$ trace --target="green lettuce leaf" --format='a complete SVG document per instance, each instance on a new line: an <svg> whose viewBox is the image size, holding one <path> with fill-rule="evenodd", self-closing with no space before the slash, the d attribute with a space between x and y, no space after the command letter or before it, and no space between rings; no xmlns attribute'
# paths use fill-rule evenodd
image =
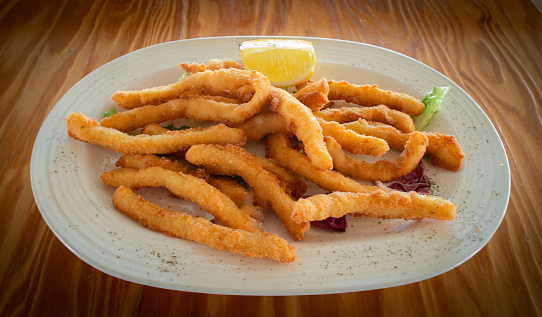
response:
<svg viewBox="0 0 542 317"><path fill-rule="evenodd" d="M431 92L426 95L422 101L425 105L425 109L420 115L415 118L415 130L419 131L423 130L429 123L432 117L437 111L440 104L450 89L450 87L437 87L435 86Z"/></svg>

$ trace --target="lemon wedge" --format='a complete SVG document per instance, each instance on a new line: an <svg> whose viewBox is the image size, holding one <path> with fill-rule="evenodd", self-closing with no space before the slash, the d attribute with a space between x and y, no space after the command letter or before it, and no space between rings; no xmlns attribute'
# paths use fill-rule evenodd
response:
<svg viewBox="0 0 542 317"><path fill-rule="evenodd" d="M240 46L240 51L244 65L247 69L258 71L267 77L272 84L278 87L282 87L293 86L301 83L312 76L314 70L316 58L313 46L310 42L300 40L282 39L267 39L263 40L244 41Z"/></svg>

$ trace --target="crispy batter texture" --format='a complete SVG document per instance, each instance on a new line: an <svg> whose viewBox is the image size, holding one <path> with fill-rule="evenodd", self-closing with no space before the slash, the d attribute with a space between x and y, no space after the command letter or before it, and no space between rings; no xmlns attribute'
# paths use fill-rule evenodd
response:
<svg viewBox="0 0 542 317"><path fill-rule="evenodd" d="M181 63L180 66L185 72L193 74L199 72L210 70L215 70L232 68L241 69L245 69L244 66L233 60L229 59L210 59L207 63L203 64L199 63Z"/></svg>
<svg viewBox="0 0 542 317"><path fill-rule="evenodd" d="M288 193L297 198L304 194L308 187L307 183L302 180L294 174L278 165L272 160L253 155L256 160L263 168L272 173L276 175L283 184L288 192ZM158 134L165 133L169 130L158 125L154 124L155 125L150 125L145 128L142 133ZM206 180L213 185L216 185L212 183L215 182L216 176L212 178ZM226 192L232 191L228 188L224 188L218 188ZM183 151L182 158L185 156ZM181 155L176 155L174 156L178 157Z"/></svg>
<svg viewBox="0 0 542 317"><path fill-rule="evenodd" d="M113 199L114 206L119 210L125 213L143 225L153 230L161 232L167 235L194 241L218 249L252 258L264 258L276 260L282 262L292 262L296 260L295 247L290 245L286 241L275 234L264 233L260 232L254 233L239 229L233 229L214 224L203 218L191 216L183 212L172 211L152 203L137 195L128 187L121 186L116 189Z"/></svg>
<svg viewBox="0 0 542 317"><path fill-rule="evenodd" d="M161 125L157 123L153 123L146 126L142 129L141 130L141 134L150 135L159 135L168 133L170 130L161 126ZM184 149L170 153L166 154L179 159L184 160L184 156L187 149Z"/></svg>
<svg viewBox="0 0 542 317"><path fill-rule="evenodd" d="M149 167L151 168L140 169L122 168L102 174L101 179L107 185L114 187L126 186L135 189L146 187L162 187L166 188L175 195L186 200L194 202L213 215L224 225L231 228L246 230L250 232L258 232L263 230L260 222L250 216L246 211L241 209L227 196L201 178L169 170L159 167Z"/></svg>
<svg viewBox="0 0 542 317"><path fill-rule="evenodd" d="M242 129L245 133L247 137L247 142L254 142L258 141L262 139L267 135L273 133L281 133L294 134L290 130L289 132L286 119L281 115L277 113L268 111L266 112L262 112L256 115L242 123L238 125L233 125L234 128Z"/></svg>
<svg viewBox="0 0 542 317"><path fill-rule="evenodd" d="M183 118L185 118L186 109L190 101L186 99L177 99L169 102L158 105L149 105L143 106L126 111L120 112L104 118L100 122L101 126L118 130L124 132L128 132L150 124L163 122Z"/></svg>
<svg viewBox="0 0 542 317"><path fill-rule="evenodd" d="M369 193L359 193L335 192L328 194L315 195L305 199L300 199L295 203L292 219L301 222L325 219L329 217L340 217L346 214L355 214L363 216L387 219L406 219L419 220L424 219L447 220L453 220L456 214L455 205L451 202L442 198L438 197L419 194L415 192L407 192L377 190Z"/></svg>
<svg viewBox="0 0 542 317"><path fill-rule="evenodd" d="M391 109L382 104L374 107L354 107L328 108L314 113L316 117L329 121L334 121L339 123L343 123L355 121L359 119L365 119L365 120L381 122L392 126L404 133L410 133L415 131L414 122L411 116L403 112Z"/></svg>
<svg viewBox="0 0 542 317"><path fill-rule="evenodd" d="M452 171L457 171L461 168L464 156L463 152L460 145L454 136L422 131L422 132L428 139L427 153L430 157L430 163L445 169ZM377 124L361 119L357 120L358 121L342 124L346 127L361 134L370 135L386 140L391 148L399 150L403 150L410 135L402 132L390 126Z"/></svg>
<svg viewBox="0 0 542 317"><path fill-rule="evenodd" d="M294 202L281 186L281 184L275 175L267 171L255 160L253 155L249 153L243 148L236 146L229 145L225 146L212 146L199 145L191 147L187 152L186 155L187 160L192 163L203 167L207 170L227 175L238 175L244 179L255 191L255 193L259 199L263 199L270 205L294 240L302 240L306 231L310 228L310 223L294 223L291 218L292 208Z"/></svg>
<svg viewBox="0 0 542 317"><path fill-rule="evenodd" d="M298 100L313 111L317 111L325 107L329 102L328 96L329 90L329 86L327 81L324 77L318 81L307 85L297 91L292 95Z"/></svg>
<svg viewBox="0 0 542 317"><path fill-rule="evenodd" d="M407 174L415 168L423 157L426 151L428 140L421 132L415 132L410 134L409 140L407 142L404 149L396 161L383 159L373 163L362 161L350 156L343 151L340 144L334 139L330 137L325 137L326 144L330 153L334 160L334 165L336 170L345 175L362 180L387 182Z"/></svg>
<svg viewBox="0 0 542 317"><path fill-rule="evenodd" d="M319 118L318 121L323 130L325 137L332 137L347 151L354 154L362 154L374 156L379 156L385 153L389 150L389 146L384 140L371 136L362 135L346 128L337 122L329 122Z"/></svg>
<svg viewBox="0 0 542 317"><path fill-rule="evenodd" d="M159 135L164 134L170 131L170 130L164 127L157 123L151 123L153 124L146 125L141 131L142 134L153 135Z"/></svg>
<svg viewBox="0 0 542 317"><path fill-rule="evenodd" d="M133 136L114 129L102 127L95 119L91 119L79 113L72 113L67 119L67 126L68 134L74 139L88 143L95 144L109 149L118 152L126 154L166 154L186 149L194 144L211 143L236 144L241 145L246 143L246 137L243 130L231 128L221 124L207 128L201 128L178 131L171 131L165 134L152 136L148 135L137 135Z"/></svg>
<svg viewBox="0 0 542 317"><path fill-rule="evenodd" d="M346 128L337 122L326 121L317 117L317 121L321 128L324 136L332 136L339 142L344 149L354 154L362 154L374 156L380 156L389 150L389 146L384 140L374 137L360 134ZM262 112L239 125L233 126L246 132L248 142L258 141L267 135L273 133L282 133L293 134L293 132L288 130L287 120L281 114L270 112Z"/></svg>
<svg viewBox="0 0 542 317"><path fill-rule="evenodd" d="M292 172L289 170L284 168L277 164L274 160L269 158L264 158L253 154L254 159L266 170L274 174L281 182L287 193L291 195L297 199L303 195L306 191L309 185Z"/></svg>
<svg viewBox="0 0 542 317"><path fill-rule="evenodd" d="M321 188L328 191L366 192L370 192L377 189L373 186L363 185L349 178L334 170L321 170L316 168L311 164L306 156L291 148L288 136L284 134L270 134L266 140L266 155L283 167L292 171L296 174L312 182Z"/></svg>
<svg viewBox="0 0 542 317"><path fill-rule="evenodd" d="M209 121L227 124L237 124L242 122L259 112L266 106L269 93L270 84L265 82L259 75L244 71L239 77L234 77L240 82L224 88L226 92L217 91L215 87L211 88L205 86L212 83L200 83L201 79L195 80L191 76L167 87L156 87L138 92L118 92L114 95L114 99L124 94L139 94L142 105L134 105L118 104L130 110L118 113L105 118L101 122L102 126L114 128L123 132L127 132L152 123L156 123L183 118L189 118L201 121ZM197 73L194 77L200 77L216 82L226 70ZM206 93L217 93L230 94L234 92L234 96L242 100L222 96L208 95ZM196 81L192 85L200 85L195 88L189 85L189 81ZM230 69L229 72L235 73L234 69ZM235 74L228 74L230 78Z"/></svg>
<svg viewBox="0 0 542 317"><path fill-rule="evenodd" d="M221 102L231 104L242 104L242 101L238 99L230 98L221 96L203 95L194 94L190 93L182 94L182 98L189 99L198 99L196 98L203 99L212 100L217 102Z"/></svg>
<svg viewBox="0 0 542 317"><path fill-rule="evenodd" d="M201 178L205 180L211 185L215 187L232 199L240 208L245 204L245 200L248 196L248 190L234 180L229 179L217 176L210 176L204 169L198 168L186 162L175 160L171 160L165 157L161 157L151 154L147 155L133 154L128 154L120 157L116 164L117 167L141 169L157 166L166 169L187 174Z"/></svg>
<svg viewBox="0 0 542 317"><path fill-rule="evenodd" d="M139 91L118 91L113 96L113 100L120 106L126 109L131 109L147 105L157 105L172 100L180 98L184 95L188 94L197 95L208 95L219 96L244 100L251 97L246 106L247 109L259 109L263 108L268 99L271 86L268 79L258 72L238 69L234 68L222 69L199 72L186 77L175 83L169 85L150 88Z"/></svg>
<svg viewBox="0 0 542 317"><path fill-rule="evenodd" d="M367 107L373 107L383 104L390 108L412 115L418 115L425 109L425 105L419 100L407 94L381 89L376 85L355 85L345 81L338 82L334 81L329 81L329 94L328 96L329 100L342 100L362 106Z"/></svg>
<svg viewBox="0 0 542 317"><path fill-rule="evenodd" d="M272 87L271 92L272 99L271 106L272 110L279 113L286 119L286 123L288 130L293 132L304 145L308 156L312 164L319 168L328 170L333 168L333 163L331 157L327 151L323 138L323 134L322 129L318 121L310 109L305 106L289 93L283 89Z"/></svg>
<svg viewBox="0 0 542 317"><path fill-rule="evenodd" d="M117 167L140 169L157 166L160 167L177 172L181 172L185 174L190 174L197 177L204 178L208 175L206 173L203 169L195 168L194 166L184 162L175 160L171 160L165 157L160 157L156 155L152 154L125 154L118 159L116 163Z"/></svg>
<svg viewBox="0 0 542 317"><path fill-rule="evenodd" d="M190 95L188 99L176 99L157 105L148 105L117 113L101 120L101 126L113 128L124 132L128 132L150 124L185 118L201 121L207 121L228 124L239 124L251 117L262 109L265 103L257 105L249 103L251 102L240 104L236 102L231 102L225 98L194 95Z"/></svg>

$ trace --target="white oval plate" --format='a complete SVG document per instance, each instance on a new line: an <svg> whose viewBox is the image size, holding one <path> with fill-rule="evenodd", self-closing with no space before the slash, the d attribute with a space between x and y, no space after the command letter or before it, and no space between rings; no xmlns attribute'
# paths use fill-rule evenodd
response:
<svg viewBox="0 0 542 317"><path fill-rule="evenodd" d="M95 70L70 89L56 105L43 123L34 146L31 163L31 178L34 197L44 219L53 232L71 251L88 264L110 275L133 282L167 289L220 294L257 295L294 295L339 293L383 288L407 284L430 278L455 268L479 251L492 237L502 220L508 204L510 185L509 166L503 146L492 124L476 102L453 82L438 72L411 58L383 48L353 42L316 38L302 38L313 43L318 59L314 80L323 77L360 84L378 84L382 88L408 93L421 98L435 86L452 86L451 90L427 130L456 135L465 153L464 167L455 173L429 166L428 174L436 185L435 194L449 199L457 205L457 218L451 222L386 220L363 218L348 218L349 226L346 233L327 232L314 228L307 233L304 241L296 242L291 240L273 214L266 214L265 228L282 236L295 246L298 260L290 265L263 259L250 259L151 231L114 209L111 200L113 189L104 185L99 178L102 173L113 169L119 154L68 138L65 119L71 112L81 112L87 116L99 119L105 111L116 105L110 100L115 91L145 88L175 82L182 73L178 65L182 62L204 62L212 58L229 58L240 61L238 46L242 41L255 37L227 37L175 41L149 47L125 55ZM166 190L150 188L139 193L164 206L177 210L187 207L195 214L205 215L197 206L169 197Z"/></svg>

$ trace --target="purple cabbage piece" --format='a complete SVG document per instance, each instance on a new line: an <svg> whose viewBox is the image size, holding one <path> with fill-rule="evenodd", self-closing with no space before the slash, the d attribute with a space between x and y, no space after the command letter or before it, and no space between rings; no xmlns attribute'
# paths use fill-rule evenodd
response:
<svg viewBox="0 0 542 317"><path fill-rule="evenodd" d="M384 183L380 183L388 188L394 190L401 191L405 192L414 191L421 194L429 194L430 190L431 182L425 174L425 166L422 159L413 171L408 174L403 176L398 179ZM376 185L379 186L378 182Z"/></svg>
<svg viewBox="0 0 542 317"><path fill-rule="evenodd" d="M343 216L338 218L330 217L328 218L323 220L311 221L311 225L319 228L331 231L344 232L346 231L347 225L347 221L345 216Z"/></svg>

